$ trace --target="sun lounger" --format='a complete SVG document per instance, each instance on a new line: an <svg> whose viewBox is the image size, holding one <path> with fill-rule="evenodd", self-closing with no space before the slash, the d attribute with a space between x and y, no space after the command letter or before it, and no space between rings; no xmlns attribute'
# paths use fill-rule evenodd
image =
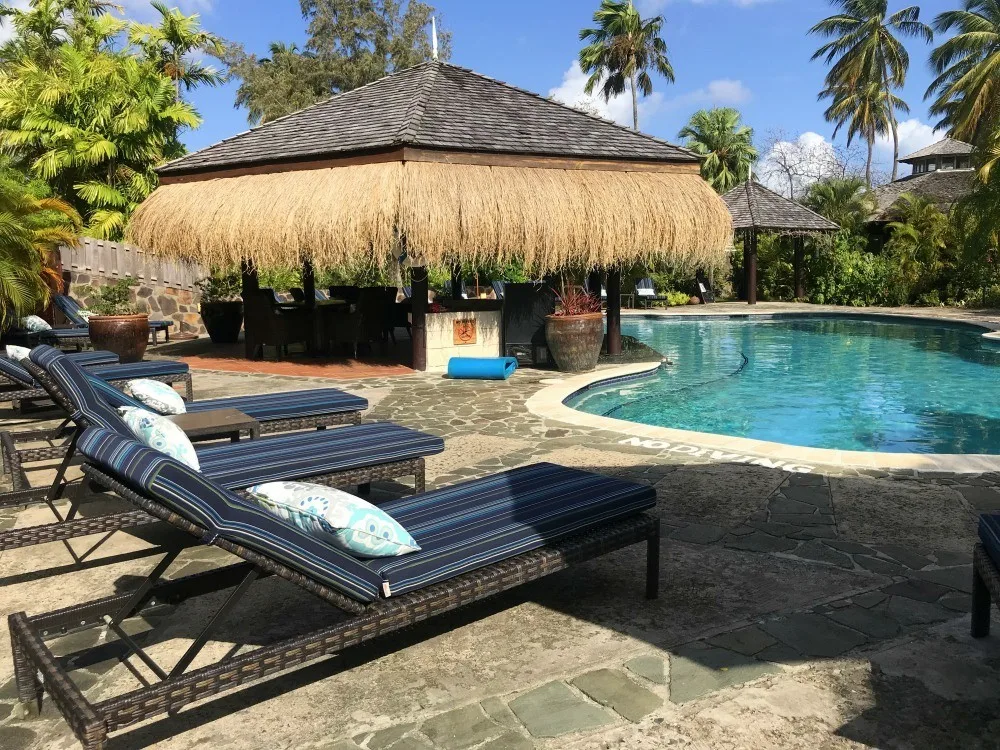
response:
<svg viewBox="0 0 1000 750"><path fill-rule="evenodd" d="M80 439L88 479L111 489L143 511L182 530L201 543L216 546L243 560L239 563L193 576L163 580L178 551L168 551L137 590L44 614L13 613L9 619L18 700L37 707L46 692L86 750L104 748L109 734L249 683L316 660L633 544L647 544L645 593L650 599L658 595L660 535L658 519L644 512L655 505L655 491L650 487L550 464L539 464L388 503L381 507L409 530L423 550L402 557L362 560L335 549L167 457L108 431L88 428ZM316 629L249 650L230 650L220 660L188 670L224 618L261 577L277 576L303 588L339 611ZM154 677L126 693L90 701L73 679L69 663L89 664L99 657L93 646L57 658L45 643L63 633L95 626L105 627L100 659L107 659L109 642L119 642L118 659L139 658ZM152 602L177 602L232 588L214 615L195 625L190 646L173 665L162 665L145 649L156 645L157 631L139 645L122 624ZM614 596L628 596L634 581L624 579ZM252 643L251 631L251 621L241 623Z"/></svg>
<svg viewBox="0 0 1000 750"><path fill-rule="evenodd" d="M0 355L0 388L24 390L27 385L32 387L36 385L32 380L26 370L16 361L4 355ZM67 353L76 363L83 367L103 366L119 364L119 355L106 351L85 351Z"/></svg>
<svg viewBox="0 0 1000 750"><path fill-rule="evenodd" d="M83 308L75 299L68 295L59 294L53 296L53 303L63 314L72 326L83 331L85 336L89 338L89 324L87 318L81 314ZM169 330L173 325L173 321L161 320L149 320L149 328L154 346L158 343L158 333L162 331L165 335L165 342L170 343Z"/></svg>
<svg viewBox="0 0 1000 750"><path fill-rule="evenodd" d="M980 638L990 634L991 607L992 603L1000 603L1000 514L993 513L980 515L979 528L980 543L975 545L973 557L973 579L971 633L973 637Z"/></svg>
<svg viewBox="0 0 1000 750"><path fill-rule="evenodd" d="M650 278L643 278L635 282L635 290L636 298L642 302L645 308L649 308L652 303L659 302L668 301L667 297L657 295L655 290L654 281Z"/></svg>

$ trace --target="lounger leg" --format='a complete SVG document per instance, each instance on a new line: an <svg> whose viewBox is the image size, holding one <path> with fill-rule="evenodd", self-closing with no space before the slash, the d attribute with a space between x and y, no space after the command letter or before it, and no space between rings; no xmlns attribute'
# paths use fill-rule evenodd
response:
<svg viewBox="0 0 1000 750"><path fill-rule="evenodd" d="M15 684L19 701L29 712L37 712L40 707L40 703L43 692L43 685L38 679L36 671L32 666L19 641L18 637L12 633L12 641L13 662L15 673Z"/></svg>
<svg viewBox="0 0 1000 750"><path fill-rule="evenodd" d="M366 496L370 494L371 490L371 483L364 483L357 486L357 491L360 496Z"/></svg>
<svg viewBox="0 0 1000 750"><path fill-rule="evenodd" d="M419 459L419 465L415 475L415 494L426 492L426 478L425 463L423 459Z"/></svg>
<svg viewBox="0 0 1000 750"><path fill-rule="evenodd" d="M75 455L75 449L80 430L74 432L71 439L65 456L57 471L56 477L51 485L45 501L61 523L64 519L59 514L54 505L62 496L66 486L65 475L68 468Z"/></svg>
<svg viewBox="0 0 1000 750"><path fill-rule="evenodd" d="M193 395L193 388L192 377L189 372L185 377L184 383L185 385L185 396L187 401L190 402L194 400Z"/></svg>
<svg viewBox="0 0 1000 750"><path fill-rule="evenodd" d="M990 631L991 601L990 591L978 570L973 569L973 581L971 627L971 635L975 638L980 638L988 636Z"/></svg>
<svg viewBox="0 0 1000 750"><path fill-rule="evenodd" d="M660 562L660 523L657 521L655 528L652 532L647 542L647 566L646 599L657 599L659 594Z"/></svg>

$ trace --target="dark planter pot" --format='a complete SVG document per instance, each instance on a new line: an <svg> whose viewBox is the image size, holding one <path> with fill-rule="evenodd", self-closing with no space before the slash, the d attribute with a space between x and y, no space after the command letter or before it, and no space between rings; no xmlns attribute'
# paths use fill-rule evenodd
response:
<svg viewBox="0 0 1000 750"><path fill-rule="evenodd" d="M88 318L89 336L94 349L110 351L118 355L122 363L138 362L142 360L146 350L150 333L148 315L144 314L135 315L105 316L96 315Z"/></svg>
<svg viewBox="0 0 1000 750"><path fill-rule="evenodd" d="M583 315L569 316L546 316L546 340L559 369L564 372L586 372L596 369L604 337L603 313L592 313Z"/></svg>
<svg viewBox="0 0 1000 750"><path fill-rule="evenodd" d="M213 343L220 344L228 344L237 343L243 322L244 312L243 301L228 301L202 302L200 312L207 331Z"/></svg>

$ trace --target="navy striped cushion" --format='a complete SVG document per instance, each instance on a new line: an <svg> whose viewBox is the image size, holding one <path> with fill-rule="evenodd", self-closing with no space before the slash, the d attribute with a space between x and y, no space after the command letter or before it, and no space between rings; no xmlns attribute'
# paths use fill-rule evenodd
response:
<svg viewBox="0 0 1000 750"><path fill-rule="evenodd" d="M7 378L28 388L37 387L37 384L31 376L21 365L3 355L0 359L0 374Z"/></svg>
<svg viewBox="0 0 1000 750"><path fill-rule="evenodd" d="M96 427L83 431L78 448L95 465L134 489L153 498L182 517L207 529L210 533L241 545L362 602L370 602L377 598L382 579L355 559L215 484L203 475L157 451L145 447L133 440Z"/></svg>
<svg viewBox="0 0 1000 750"><path fill-rule="evenodd" d="M162 330L167 328L173 326L173 321L161 320L154 320L149 322L149 327L152 329Z"/></svg>
<svg viewBox="0 0 1000 750"><path fill-rule="evenodd" d="M39 340L52 340L57 341L67 339L89 339L89 328L57 328L38 333Z"/></svg>
<svg viewBox="0 0 1000 750"><path fill-rule="evenodd" d="M227 408L235 408L261 421L358 412L365 410L368 406L367 399L335 389L319 389L211 399L188 404L187 408L188 412L199 412Z"/></svg>
<svg viewBox="0 0 1000 750"><path fill-rule="evenodd" d="M30 360L46 371L77 410L70 416L79 424L81 420L85 426L100 426L127 436L132 434L117 412L94 389L87 373L70 358L52 347L41 345L33 349L29 355ZM105 370L109 368L94 368Z"/></svg>
<svg viewBox="0 0 1000 750"><path fill-rule="evenodd" d="M93 351L71 352L67 354L73 361L82 366L87 367L93 367L119 364L119 356L113 352L100 350Z"/></svg>
<svg viewBox="0 0 1000 750"><path fill-rule="evenodd" d="M542 546L595 525L633 515L655 506L656 496L653 488L609 477L546 463L540 463L439 490L391 501L379 506L409 531L421 546L421 551L407 556L364 561L366 565L381 576L395 595L426 586Z"/></svg>
<svg viewBox="0 0 1000 750"><path fill-rule="evenodd" d="M321 476L330 473L424 457L442 452L445 447L441 438L390 423L370 423L320 432L303 432L238 443L232 443L203 447L197 451L201 470L222 486L233 488L246 487L260 482Z"/></svg>
<svg viewBox="0 0 1000 750"><path fill-rule="evenodd" d="M91 373L108 381L115 381L185 374L190 370L186 363L172 360L154 360L100 367L95 367Z"/></svg>
<svg viewBox="0 0 1000 750"><path fill-rule="evenodd" d="M980 518L978 530L980 538L989 556L997 567L1000 568L1000 514L981 514Z"/></svg>
<svg viewBox="0 0 1000 750"><path fill-rule="evenodd" d="M118 355L107 351L86 351L84 352L73 352L66 355L79 365L86 367L117 364L119 360ZM38 385L27 371L18 363L8 358L4 355L0 355L0 374L23 384L28 387L38 387Z"/></svg>
<svg viewBox="0 0 1000 750"><path fill-rule="evenodd" d="M74 326L81 327L87 327L89 322L79 313L83 309L75 299L66 295L55 295L53 298L53 303Z"/></svg>

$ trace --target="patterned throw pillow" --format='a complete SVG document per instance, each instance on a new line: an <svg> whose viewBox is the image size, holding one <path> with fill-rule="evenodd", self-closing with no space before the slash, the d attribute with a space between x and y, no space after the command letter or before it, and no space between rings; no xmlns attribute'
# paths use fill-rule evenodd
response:
<svg viewBox="0 0 1000 750"><path fill-rule="evenodd" d="M295 482L272 482L248 488L252 497L270 512L337 548L363 558L376 558L400 556L420 550L419 545L403 527L382 510L359 498L342 491L316 484Z"/></svg>
<svg viewBox="0 0 1000 750"><path fill-rule="evenodd" d="M37 315L30 315L21 319L20 323L20 327L25 330L33 333L51 330L51 325Z"/></svg>
<svg viewBox="0 0 1000 750"><path fill-rule="evenodd" d="M30 349L25 347L13 345L6 345L6 353L8 358L14 361L19 361L28 357L30 353Z"/></svg>
<svg viewBox="0 0 1000 750"><path fill-rule="evenodd" d="M145 410L133 407L119 407L122 418L138 440L149 447L162 452L196 470L200 470L200 464L193 445L183 430L165 417Z"/></svg>
<svg viewBox="0 0 1000 750"><path fill-rule="evenodd" d="M146 379L136 379L128 382L123 389L125 393L143 404L156 413L163 415L173 415L186 413L186 406L183 399L172 386L158 381Z"/></svg>

